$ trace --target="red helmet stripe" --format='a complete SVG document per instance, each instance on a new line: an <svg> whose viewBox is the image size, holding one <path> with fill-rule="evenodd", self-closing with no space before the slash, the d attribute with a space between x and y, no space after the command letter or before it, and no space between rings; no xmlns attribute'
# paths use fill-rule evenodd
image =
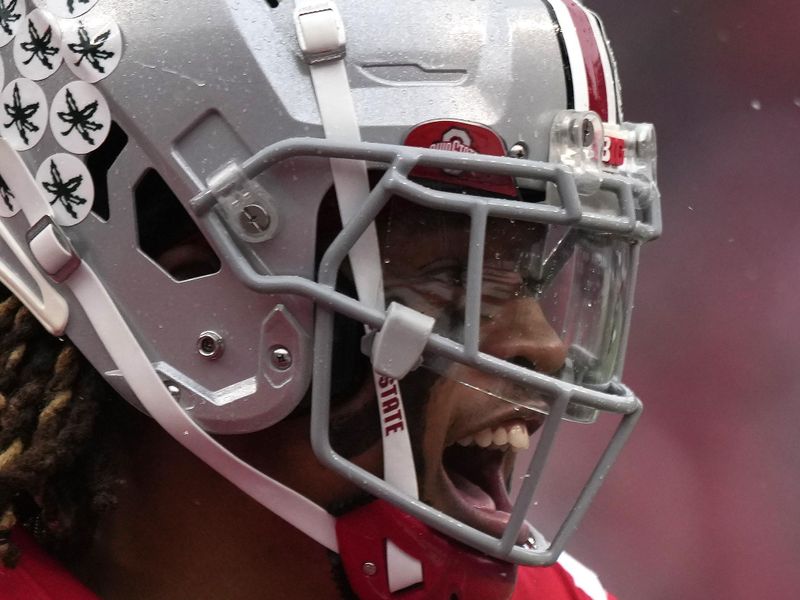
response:
<svg viewBox="0 0 800 600"><path fill-rule="evenodd" d="M605 71L600 48L587 11L574 0L561 0L566 6L572 18L578 38L582 52L587 81L589 97L589 109L597 113L605 123L609 121L609 102Z"/></svg>
<svg viewBox="0 0 800 600"><path fill-rule="evenodd" d="M603 24L599 18L595 13L588 11L591 24L594 32L597 45L599 49L605 75L606 87L606 93L608 100L609 116L608 123L618 124L622 119L619 98L617 69L612 50L608 41Z"/></svg>
<svg viewBox="0 0 800 600"><path fill-rule="evenodd" d="M575 0L545 0L545 5L556 24L556 31L565 64L565 74L568 90L568 108L579 110L591 110L599 114L604 122L618 123L619 115L614 66L601 24L594 14Z"/></svg>

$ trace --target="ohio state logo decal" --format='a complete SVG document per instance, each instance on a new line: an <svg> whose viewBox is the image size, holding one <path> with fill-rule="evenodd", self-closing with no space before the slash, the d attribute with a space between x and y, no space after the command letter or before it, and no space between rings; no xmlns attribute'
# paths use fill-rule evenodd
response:
<svg viewBox="0 0 800 600"><path fill-rule="evenodd" d="M498 134L488 127L479 124L452 120L438 120L420 124L409 133L404 142L405 145L466 154L481 154L493 156L507 156L506 145ZM512 177L483 173L475 171L466 172L458 169L444 169L429 167L418 167L411 172L412 176L490 192L509 197L516 198L518 194L515 182Z"/></svg>
<svg viewBox="0 0 800 600"><path fill-rule="evenodd" d="M447 131L442 137L441 141L431 144L430 148L434 149L467 153L477 153L471 146L472 141L468 133L461 129L454 128Z"/></svg>
<svg viewBox="0 0 800 600"><path fill-rule="evenodd" d="M442 136L442 140L431 145L430 148L433 149L473 154L477 154L476 150L471 147L472 142L468 132L461 129L453 128L448 131ZM462 174L462 170L447 169L443 169L444 172L454 176L458 176Z"/></svg>

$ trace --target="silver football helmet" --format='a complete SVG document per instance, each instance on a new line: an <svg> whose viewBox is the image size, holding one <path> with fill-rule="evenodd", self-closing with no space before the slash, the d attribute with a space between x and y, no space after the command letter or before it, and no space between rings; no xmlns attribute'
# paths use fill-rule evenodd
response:
<svg viewBox="0 0 800 600"><path fill-rule="evenodd" d="M362 526L335 528L337 518L234 456L208 434L250 433L274 426L310 397L312 445L320 461L387 504L365 520L381 520L394 511L435 535L507 563L539 565L555 561L638 418L642 404L621 381L639 247L661 233L654 128L622 120L615 64L599 19L575 0L440 1L326 0L173 0L157 3L110 0L20 0L0 17L3 116L0 145L0 277L54 335L67 335L122 396L148 413L178 440L246 493L343 557ZM525 482L514 503L504 501L502 527L490 527L430 502L420 490L414 459L416 435L408 423L409 393L402 382L425 376L505 407L503 426L459 432L461 445L504 451L525 446L533 425L542 427ZM600 412L618 415L620 424L573 508L551 542L523 523L562 420L592 423ZM384 477L364 471L339 452L329 436L334 356L368 357L373 370L384 455ZM383 528L382 544L368 560L386 570L389 593L420 583L426 556L400 530ZM490 343L499 322L527 332L527 312L505 313L505 305L528 301L557 349L537 357L525 355L520 332ZM347 572L359 594L384 598L358 564ZM443 267L425 241L427 233L458 248ZM358 345L343 349L335 318L356 325Z"/></svg>

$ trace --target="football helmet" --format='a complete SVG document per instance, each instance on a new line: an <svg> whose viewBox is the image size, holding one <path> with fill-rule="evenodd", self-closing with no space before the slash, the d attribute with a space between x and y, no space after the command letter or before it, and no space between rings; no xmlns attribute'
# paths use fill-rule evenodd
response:
<svg viewBox="0 0 800 600"><path fill-rule="evenodd" d="M122 396L149 414L182 444L249 495L330 549L341 553L351 584L360 596L382 598L408 588L421 597L476 597L512 564L541 565L555 561L639 417L641 402L621 381L639 249L661 231L654 129L622 120L616 67L600 20L576 0L439 1L329 0L172 0L158 3L115 0L19 0L0 16L3 116L0 145L0 278L55 336L67 335ZM502 527L492 529L431 504L419 490L419 443L409 423L407 381L422 375L507 407L500 439L486 439L486 430L461 432L463 446L523 447L531 424L543 427L517 499L503 507ZM310 399L312 445L320 462L356 484L377 501L337 517L234 456L210 434L239 434L269 429ZM525 516L562 421L593 422L599 412L619 415L619 425L563 525L551 541L524 527ZM384 460L382 477L354 465L331 438L332 396L342 395L341 374L368 357L373 376ZM528 356L519 348L527 332L555 339L550 355ZM507 305L527 301L545 325L530 327L527 309L509 313ZM453 556L475 565L451 573ZM439 266L442 245L459 247Z"/></svg>

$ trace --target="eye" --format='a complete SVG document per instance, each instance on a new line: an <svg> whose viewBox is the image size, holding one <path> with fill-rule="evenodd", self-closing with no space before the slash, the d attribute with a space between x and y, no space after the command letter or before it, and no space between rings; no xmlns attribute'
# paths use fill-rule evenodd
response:
<svg viewBox="0 0 800 600"><path fill-rule="evenodd" d="M414 269L404 277L386 277L385 282L386 297L433 317L438 320L446 315L452 315L463 310L465 270L463 262L450 259L441 259Z"/></svg>
<svg viewBox="0 0 800 600"><path fill-rule="evenodd" d="M435 281L441 283L447 283L455 287L463 287L467 277L466 266L460 261L448 260L438 260L427 265L421 269L419 277L426 280Z"/></svg>

